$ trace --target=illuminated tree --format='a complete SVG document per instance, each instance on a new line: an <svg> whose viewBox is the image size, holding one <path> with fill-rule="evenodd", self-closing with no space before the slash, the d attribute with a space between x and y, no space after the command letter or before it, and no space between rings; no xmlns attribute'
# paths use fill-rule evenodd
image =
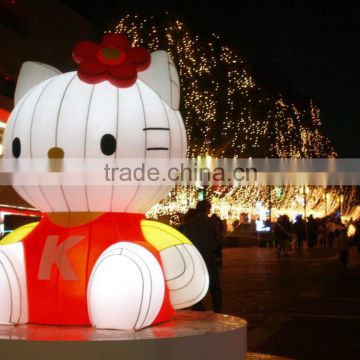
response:
<svg viewBox="0 0 360 360"><path fill-rule="evenodd" d="M331 142L322 132L319 109L311 101L305 106L286 100L286 95L278 92L269 93L252 77L240 55L233 49L223 43L218 35L212 34L209 40L205 41L199 36L191 32L183 22L169 18L145 17L127 15L108 31L126 33L134 45L146 47L153 51L164 48L171 55L179 71L182 95L181 112L185 122L188 142L187 156L191 157L208 155L219 157L239 157L306 158L337 157ZM222 217L237 217L240 212L253 210L258 201L269 207L270 203L279 213L290 210L295 213L302 211L304 198L301 187L291 186L281 188L281 197L277 196L279 192L276 187L254 186L226 187L208 188L207 197L213 201L213 209L220 212ZM338 197L343 194L349 207L353 202L355 191L351 188L342 189L314 187L307 202L309 211L321 216L334 210L339 207ZM154 217L164 214L183 213L197 202L197 190L193 187L177 187L168 198L152 208L148 215ZM326 204L322 200L327 192Z"/></svg>
<svg viewBox="0 0 360 360"><path fill-rule="evenodd" d="M280 94L266 94L249 73L244 62L234 50L223 44L219 36L213 34L208 42L204 41L198 36L192 34L185 24L178 20L159 21L156 17L144 18L127 15L115 27L117 32L126 33L135 45L147 46L150 50L166 49L179 69L182 94L182 114L186 124L188 140L188 156L207 155L226 157L327 157L336 155L330 141L321 132L321 123L318 110L311 102L305 109L293 104L288 104Z"/></svg>

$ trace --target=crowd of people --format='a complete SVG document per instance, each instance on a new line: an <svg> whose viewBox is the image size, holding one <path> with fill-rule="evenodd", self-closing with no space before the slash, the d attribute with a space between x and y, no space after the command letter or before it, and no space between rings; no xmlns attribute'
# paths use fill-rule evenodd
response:
<svg viewBox="0 0 360 360"><path fill-rule="evenodd" d="M311 214L305 221L301 215L297 216L294 222L291 222L287 215L283 215L278 218L276 223L269 225L272 230L272 237L274 241L277 256L279 257L283 254L288 254L297 249L302 249L307 242L307 248L337 248L339 251L339 257L342 264L346 266L348 262L348 255L349 249L352 244L356 245L360 252L360 220L352 221L352 219L345 224L341 222L340 216L328 216L321 219L315 219ZM222 246L227 233L227 229L226 224L215 214L210 215L211 204L208 200L198 201L196 208L191 208L184 216L178 229L191 240L203 257L208 269L210 282L209 287L214 312L221 312L222 306L222 292L220 278L220 271L222 264ZM204 311L204 305L202 301L193 306L194 310ZM241 221L233 228L240 228L242 223Z"/></svg>
<svg viewBox="0 0 360 360"><path fill-rule="evenodd" d="M326 248L324 247L332 248L336 246L339 251L341 263L346 266L348 261L348 252L352 244L356 246L360 249L360 221L353 222L351 218L345 225L339 216L330 216L320 219L315 219L311 214L306 222L301 215L297 216L295 222L291 223L287 215L281 215L278 219L274 226L274 238L277 256L280 257L281 254L288 254L294 247L302 249L306 240L309 248L319 247Z"/></svg>

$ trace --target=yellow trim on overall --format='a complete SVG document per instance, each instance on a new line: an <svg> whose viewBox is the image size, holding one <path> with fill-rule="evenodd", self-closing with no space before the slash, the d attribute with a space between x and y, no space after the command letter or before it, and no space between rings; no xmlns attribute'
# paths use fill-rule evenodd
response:
<svg viewBox="0 0 360 360"><path fill-rule="evenodd" d="M141 229L146 240L149 243L159 252L165 249L176 245L185 244L192 244L190 240L177 230L168 225L156 221L146 220L142 220L140 226L141 224Z"/></svg>
<svg viewBox="0 0 360 360"><path fill-rule="evenodd" d="M16 229L7 235L0 241L0 245L7 245L19 242L23 240L38 224L40 222L34 222L32 223L26 224Z"/></svg>

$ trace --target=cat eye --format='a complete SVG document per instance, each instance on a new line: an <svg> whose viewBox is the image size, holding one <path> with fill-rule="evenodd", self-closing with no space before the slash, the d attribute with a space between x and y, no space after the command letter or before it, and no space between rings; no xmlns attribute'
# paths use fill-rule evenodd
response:
<svg viewBox="0 0 360 360"><path fill-rule="evenodd" d="M109 134L104 134L101 139L100 146L102 153L107 156L113 155L116 151L116 139L113 135Z"/></svg>
<svg viewBox="0 0 360 360"><path fill-rule="evenodd" d="M13 139L12 146L12 153L15 158L19 158L21 153L21 143L19 138L17 137Z"/></svg>

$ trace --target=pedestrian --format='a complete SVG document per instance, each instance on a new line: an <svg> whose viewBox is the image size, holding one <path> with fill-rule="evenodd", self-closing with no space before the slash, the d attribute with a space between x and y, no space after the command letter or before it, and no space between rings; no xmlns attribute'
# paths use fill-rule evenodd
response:
<svg viewBox="0 0 360 360"><path fill-rule="evenodd" d="M360 220L358 219L356 220L355 220L354 224L353 224L355 228L354 241L354 243L360 254Z"/></svg>
<svg viewBox="0 0 360 360"><path fill-rule="evenodd" d="M306 226L304 220L302 219L302 215L299 215L296 217L296 221L293 226L297 241L297 248L299 249L303 247L303 243L306 239Z"/></svg>
<svg viewBox="0 0 360 360"><path fill-rule="evenodd" d="M326 228L323 222L320 222L318 229L318 241L320 245L320 247L326 247Z"/></svg>
<svg viewBox="0 0 360 360"><path fill-rule="evenodd" d="M310 215L308 219L307 227L308 241L308 246L311 248L315 246L316 246L317 238L317 231L318 231L317 227L317 223L313 216L314 215Z"/></svg>
<svg viewBox="0 0 360 360"><path fill-rule="evenodd" d="M327 222L326 224L327 236L328 247L332 248L335 239L335 235L336 225L333 219L331 217Z"/></svg>
<svg viewBox="0 0 360 360"><path fill-rule="evenodd" d="M178 228L179 231L183 233L184 231L185 224L192 218L197 214L197 210L193 208L189 208L188 210L183 217L183 221L182 222Z"/></svg>
<svg viewBox="0 0 360 360"><path fill-rule="evenodd" d="M216 222L209 217L211 206L210 202L206 200L198 202L196 207L197 213L185 223L183 230L184 235L188 237L203 257L208 270L210 282L209 287L212 298L213 311L220 314L222 307L222 292L220 280L220 267L217 261L216 252L221 244L221 233L220 228ZM202 301L193 306L193 309L199 311L205 311Z"/></svg>
<svg viewBox="0 0 360 360"><path fill-rule="evenodd" d="M346 233L346 229L345 227L341 229L338 238L338 245L340 261L342 265L346 267L348 262L348 254L350 246L350 240Z"/></svg>
<svg viewBox="0 0 360 360"><path fill-rule="evenodd" d="M224 224L220 217L216 214L215 213L209 218L214 221L215 225L219 228L220 236L220 241L215 250L215 251L217 262L221 267L223 263L223 255L222 250L225 234Z"/></svg>
<svg viewBox="0 0 360 360"><path fill-rule="evenodd" d="M276 248L277 257L279 258L281 256L281 252L282 252L286 255L288 254L291 236L291 224L289 220L288 216L284 215L282 217L281 215L275 225L274 233Z"/></svg>

